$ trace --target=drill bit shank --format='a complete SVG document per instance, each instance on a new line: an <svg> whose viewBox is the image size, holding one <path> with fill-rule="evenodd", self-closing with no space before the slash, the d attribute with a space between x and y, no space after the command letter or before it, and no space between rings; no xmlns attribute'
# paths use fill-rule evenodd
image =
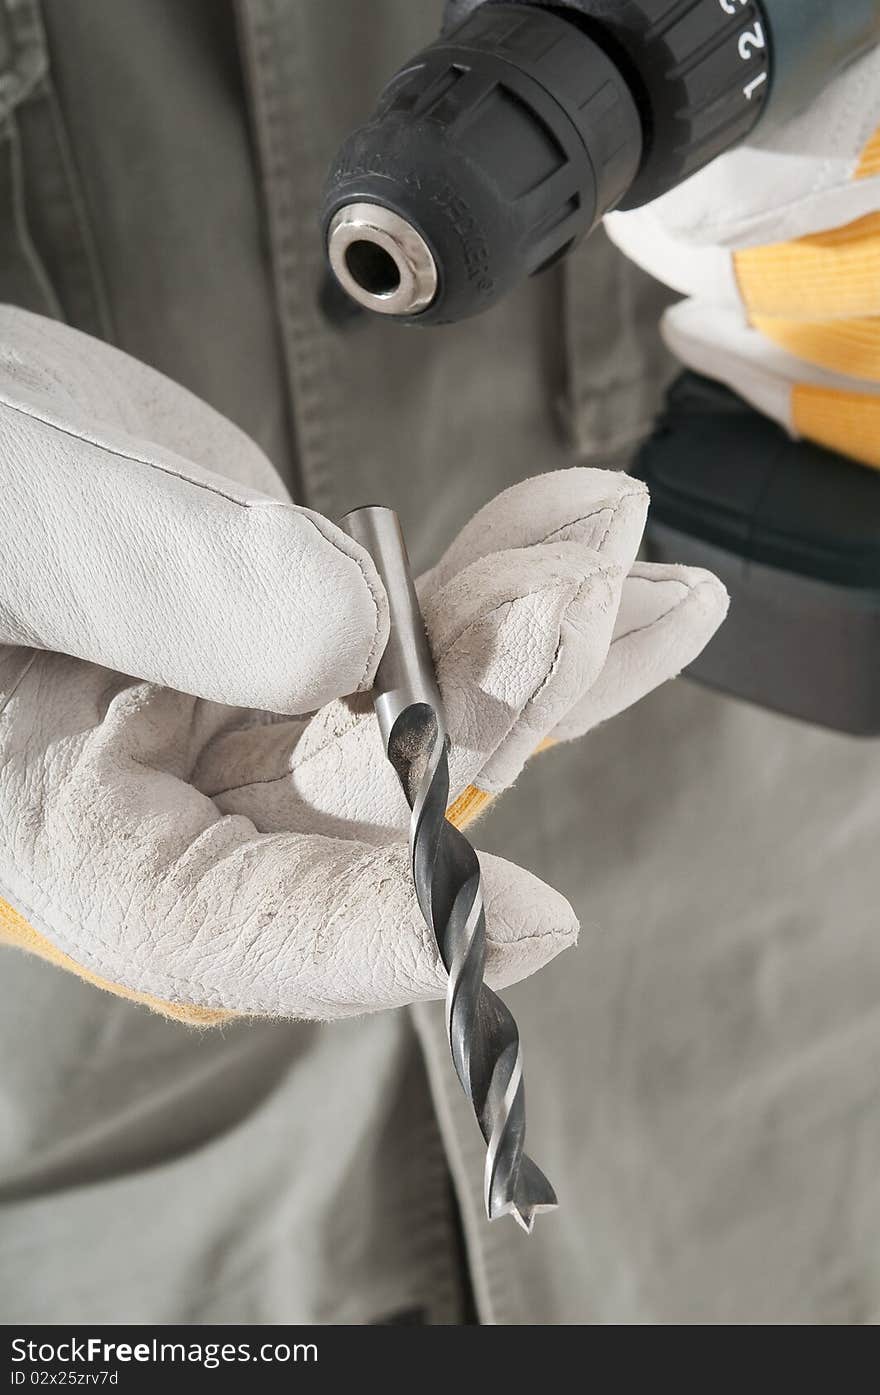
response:
<svg viewBox="0 0 880 1395"><path fill-rule="evenodd" d="M447 738L440 696L399 523L393 510L370 506L346 515L340 525L371 554L385 586L390 608L390 637L374 680L373 699L387 756L397 774L411 810L410 835L411 865L418 902L448 975L446 1023L454 1067L473 1108L487 1146L484 1187L488 1219L509 1213L529 1232L536 1213L557 1205L552 1186L524 1151L525 1104L519 1036L515 1021L501 999L485 985L485 917L478 857L466 837L446 819L449 791Z"/></svg>

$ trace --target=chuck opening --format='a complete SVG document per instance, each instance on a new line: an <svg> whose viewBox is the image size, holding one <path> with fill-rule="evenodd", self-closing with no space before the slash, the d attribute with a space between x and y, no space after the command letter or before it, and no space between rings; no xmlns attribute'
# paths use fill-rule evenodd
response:
<svg viewBox="0 0 880 1395"><path fill-rule="evenodd" d="M400 316L417 315L432 303L438 291L438 274L435 259L426 241L414 225L389 208L369 202L352 202L336 211L328 227L327 250L331 266L340 284L357 303L376 313Z"/></svg>
<svg viewBox="0 0 880 1395"><path fill-rule="evenodd" d="M369 240L363 239L351 243L345 254L346 264L351 275L360 287L370 296L386 296L392 294L399 289L401 282L400 270L396 261L384 248Z"/></svg>

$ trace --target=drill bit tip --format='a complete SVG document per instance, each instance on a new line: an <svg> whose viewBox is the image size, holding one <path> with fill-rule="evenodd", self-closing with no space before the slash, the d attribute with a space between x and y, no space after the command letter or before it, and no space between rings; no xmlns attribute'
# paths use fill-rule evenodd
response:
<svg viewBox="0 0 880 1395"><path fill-rule="evenodd" d="M494 1220L501 1216L510 1214L524 1232L530 1235L534 1227L534 1218L538 1214L556 1209L558 1204L555 1200L554 1202L528 1205L520 1205L512 1202L502 1207L494 1214L489 1216L489 1220Z"/></svg>

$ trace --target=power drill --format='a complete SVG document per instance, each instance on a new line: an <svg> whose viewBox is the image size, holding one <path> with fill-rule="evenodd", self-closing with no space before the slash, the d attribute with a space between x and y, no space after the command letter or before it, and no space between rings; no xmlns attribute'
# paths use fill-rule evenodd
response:
<svg viewBox="0 0 880 1395"><path fill-rule="evenodd" d="M562 258L611 208L632 209L665 193L762 125L762 131L808 105L838 70L880 40L880 0L558 0L550 5L528 0L450 0L443 35L403 67L382 92L375 115L345 142L328 177L322 219L329 263L348 296L361 307L415 326L450 323L489 309L526 277ZM644 544L648 558L706 566L722 578L731 594L730 616L688 674L729 694L816 724L858 735L880 735L880 474L807 442L798 442L719 384L686 372L673 386L657 428L629 468L648 482L653 500Z"/></svg>
<svg viewBox="0 0 880 1395"><path fill-rule="evenodd" d="M328 257L338 282L355 302L369 310L420 326L455 321L487 310L526 277L561 258L613 208L632 209L657 197L748 136L757 125L784 120L809 102L841 67L880 39L880 0L557 0L553 5L530 0L451 0L443 35L409 61L388 83L369 122L346 139L328 176L322 218Z"/></svg>

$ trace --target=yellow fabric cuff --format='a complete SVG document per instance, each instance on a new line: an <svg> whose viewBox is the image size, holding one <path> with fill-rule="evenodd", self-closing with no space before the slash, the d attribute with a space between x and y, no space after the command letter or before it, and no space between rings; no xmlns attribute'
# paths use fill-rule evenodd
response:
<svg viewBox="0 0 880 1395"><path fill-rule="evenodd" d="M734 267L743 302L752 321L764 316L785 321L848 321L880 315L880 212L871 213L847 225L791 241L740 250L734 254ZM880 174L880 128L863 149L854 177L858 180Z"/></svg>
<svg viewBox="0 0 880 1395"><path fill-rule="evenodd" d="M831 371L880 383L880 317L848 320L822 321L794 321L753 315L752 323L763 335L797 357Z"/></svg>
<svg viewBox="0 0 880 1395"><path fill-rule="evenodd" d="M447 818L455 827L462 831L477 820L496 798L495 794L489 793L471 784L450 806L447 812ZM558 744L554 738L548 737L542 740L534 750L533 755L539 754Z"/></svg>
<svg viewBox="0 0 880 1395"><path fill-rule="evenodd" d="M792 390L792 421L796 433L872 467L880 470L880 397L798 383Z"/></svg>
<svg viewBox="0 0 880 1395"><path fill-rule="evenodd" d="M740 250L734 254L734 266L742 298L751 320L760 315L789 320L845 320L880 315L880 213L872 213L846 226L793 241Z"/></svg>
<svg viewBox="0 0 880 1395"><path fill-rule="evenodd" d="M854 176L856 180L880 175L880 128L878 128L863 150Z"/></svg>
<svg viewBox="0 0 880 1395"><path fill-rule="evenodd" d="M880 383L880 211L841 227L786 243L742 250L733 256L741 296L755 330L800 360L868 384ZM791 390L791 423L798 434L872 467L880 469L880 396L870 392L847 391L798 382ZM856 180L880 175L880 129L864 148L855 175Z"/></svg>

